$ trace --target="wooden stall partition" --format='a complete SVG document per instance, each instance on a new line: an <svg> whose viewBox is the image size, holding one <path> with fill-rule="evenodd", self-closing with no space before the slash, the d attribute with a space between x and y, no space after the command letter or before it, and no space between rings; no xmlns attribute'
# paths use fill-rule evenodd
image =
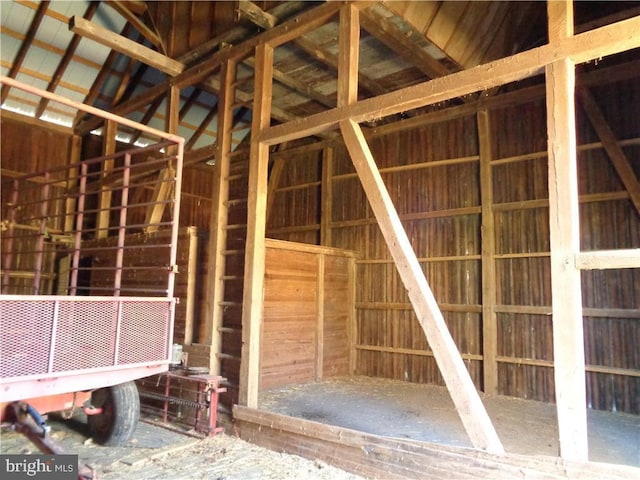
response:
<svg viewBox="0 0 640 480"><path fill-rule="evenodd" d="M266 250L263 327L261 334L260 389L267 389L290 384L306 382L327 377L349 374L350 355L352 340L350 331L354 317L353 277L355 254L345 250L267 239Z"/></svg>

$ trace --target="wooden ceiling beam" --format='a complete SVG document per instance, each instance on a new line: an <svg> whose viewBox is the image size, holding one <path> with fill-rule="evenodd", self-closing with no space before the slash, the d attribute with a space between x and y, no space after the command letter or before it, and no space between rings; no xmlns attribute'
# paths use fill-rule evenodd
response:
<svg viewBox="0 0 640 480"><path fill-rule="evenodd" d="M133 41L87 20L73 16L69 21L69 29L75 33L90 39L150 66L151 66L168 75L173 76L178 75L184 71L184 65L158 52Z"/></svg>
<svg viewBox="0 0 640 480"><path fill-rule="evenodd" d="M452 72L448 68L421 49L417 48L407 35L399 30L394 24L372 9L363 9L361 12L361 26L372 35L383 43L401 57L419 69L429 78L435 78L447 75Z"/></svg>
<svg viewBox="0 0 640 480"><path fill-rule="evenodd" d="M161 52L166 53L161 37L141 20L139 10L135 11L131 9L131 2L113 1L104 2L116 11L132 25L138 32ZM146 13L146 6L145 4L143 13Z"/></svg>
<svg viewBox="0 0 640 480"><path fill-rule="evenodd" d="M240 0L239 2L238 11L240 15L248 19L253 23L267 30L276 26L279 20L278 17L263 10L252 2L247 0Z"/></svg>
<svg viewBox="0 0 640 480"><path fill-rule="evenodd" d="M41 2L32 20L27 34L18 51L10 69L7 75L10 78L15 79L21 68L28 51L34 39L38 29L46 13L50 3L50 1L46 0ZM0 91L0 104L4 104L8 96L10 87L5 84Z"/></svg>
<svg viewBox="0 0 640 480"><path fill-rule="evenodd" d="M194 133L190 138L185 144L185 150L191 150L193 146L201 136L206 130L208 126L216 116L218 112L217 103L209 109L207 114Z"/></svg>
<svg viewBox="0 0 640 480"><path fill-rule="evenodd" d="M306 32L324 24L337 13L342 2L329 2L307 11L295 18L287 21L269 30L248 39L240 44L227 49L223 49L214 54L208 59L186 70L172 81L182 87L193 85L202 81L223 63L230 59L240 61L252 55L257 46L263 44L269 44L273 47L286 43L302 35Z"/></svg>
<svg viewBox="0 0 640 480"><path fill-rule="evenodd" d="M318 92L307 83L301 81L274 68L273 75L273 79L292 90L327 107L332 108L336 107L336 100ZM243 64L255 69L255 61L253 57L251 57L244 60Z"/></svg>
<svg viewBox="0 0 640 480"><path fill-rule="evenodd" d="M336 55L321 47L316 44L307 37L302 35L297 38L292 39L292 43L301 49L314 59L330 67L337 72L338 69L338 59ZM241 15L248 11L247 18L262 28L267 29L273 24L277 24L277 17L261 10L261 9L252 2L248 1L242 1L244 10L241 9ZM386 89L377 82L360 73L359 75L359 81L366 90L376 95L386 92ZM357 8L361 8L363 6L360 1L355 3L358 3ZM331 107L336 106L333 101ZM274 79L278 79L274 73ZM305 93L295 88L301 93Z"/></svg>
<svg viewBox="0 0 640 480"><path fill-rule="evenodd" d="M605 56L640 47L640 38L637 34L640 29L640 16L577 35L491 62L379 96L362 100L353 105L311 115L293 123L275 126L264 130L261 134L261 140L271 145L304 137L337 127L340 121L351 118L358 122L370 121L409 110L434 104L533 76L540 73L545 66L551 64L559 58L571 58L577 64Z"/></svg>
<svg viewBox="0 0 640 480"><path fill-rule="evenodd" d="M254 33L244 26L238 26L231 30L215 37L190 51L177 58L177 60L189 66L214 50L224 44L236 44L247 39L248 36ZM269 14L277 18L281 21L299 13L307 7L306 2L298 1L288 1L280 3L268 11Z"/></svg>

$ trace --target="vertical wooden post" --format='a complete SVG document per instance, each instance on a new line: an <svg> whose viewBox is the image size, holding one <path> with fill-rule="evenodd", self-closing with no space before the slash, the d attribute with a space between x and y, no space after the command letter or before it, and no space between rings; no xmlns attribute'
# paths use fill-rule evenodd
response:
<svg viewBox="0 0 640 480"><path fill-rule="evenodd" d="M184 339L183 340L185 345L192 345L194 337L194 322L196 298L196 281L198 266L198 231L196 226L191 226L187 228L187 234L189 241L189 251L187 267L187 290Z"/></svg>
<svg viewBox="0 0 640 480"><path fill-rule="evenodd" d="M96 222L96 238L106 238L108 235L108 229L110 221L110 210L112 193L110 189L105 186L100 195L99 204ZM112 120L105 120L103 131L103 147L102 154L105 156L116 153L116 143L117 123ZM113 168L114 163L114 159L106 159L103 164L103 177L107 177Z"/></svg>
<svg viewBox="0 0 640 480"><path fill-rule="evenodd" d="M65 233L69 233L73 232L75 224L76 198L71 197L66 200L65 209L66 216L64 222L63 230ZM73 135L70 144L70 164L75 164L79 162L81 158L81 153L82 137L78 135ZM68 170L68 176L66 186L67 190L71 191L77 187L78 181L78 172L77 168L72 168Z"/></svg>
<svg viewBox="0 0 640 480"><path fill-rule="evenodd" d="M481 254L482 270L482 323L484 392L492 394L498 393L497 344L497 319L495 310L496 298L495 237L495 229L493 207L493 181L492 170L490 162L493 158L489 112L486 110L478 111L477 118L479 145L482 224L481 228L482 248Z"/></svg>
<svg viewBox="0 0 640 480"><path fill-rule="evenodd" d="M356 346L358 342L357 315L355 306L356 296L356 281L357 277L356 266L356 262L355 258L350 258L349 261L348 273L349 297L351 304L351 308L349 309L348 324L349 354L349 375L355 375L357 367L357 351Z"/></svg>
<svg viewBox="0 0 640 480"><path fill-rule="evenodd" d="M358 96L359 43L360 32L359 10L352 5L347 4L341 8L340 15L339 37L338 94L337 103L338 107L355 103ZM320 225L325 226L325 231L320 233L324 235L324 241L331 242L331 232L330 227L332 206L333 202L331 177L333 172L333 162L334 150L325 154L323 160L323 187L329 188L324 193L323 201L324 215L327 220ZM356 264L354 260L349 270L351 290L350 294L354 302L354 307L349 318L349 343L350 347L349 362L349 374L355 374L357 367L357 351L356 347L358 336L357 312L355 308L356 290L355 284L357 276ZM324 160L328 160L327 165L324 165Z"/></svg>
<svg viewBox="0 0 640 480"><path fill-rule="evenodd" d="M208 267L209 277L207 304L208 321L205 326L204 341L211 346L211 354L209 362L210 372L219 376L221 368L219 355L222 350L222 334L220 329L223 325L224 278L226 263L225 252L227 241L229 182L232 141L233 117L233 110L232 106L235 100L235 82L237 66L235 61L228 60L223 66L221 77L222 81L218 105L216 147L216 164L214 168L214 182L215 188L212 200L211 224L209 243L209 263Z"/></svg>
<svg viewBox="0 0 640 480"><path fill-rule="evenodd" d="M580 272L575 263L575 258L580 249L579 238L579 217L575 115L575 67L571 59L563 59L546 66L547 125L548 131L548 169L552 300L555 390L559 433L560 454L565 460L588 461L585 365ZM563 2L548 1L549 33L550 43L574 34L572 1Z"/></svg>
<svg viewBox="0 0 640 480"><path fill-rule="evenodd" d="M330 147L323 148L322 167L321 192L320 244L324 246L331 246L332 242L331 222L332 222L333 188L332 178L333 174L333 169L334 149Z"/></svg>
<svg viewBox="0 0 640 480"><path fill-rule="evenodd" d="M322 254L316 254L317 267L316 274L317 278L316 299L316 315L317 319L316 324L316 353L315 376L315 380L321 380L323 377L324 353L324 319L325 289L325 256Z"/></svg>
<svg viewBox="0 0 640 480"><path fill-rule="evenodd" d="M268 145L260 141L260 136L263 129L270 125L273 65L273 48L265 43L256 48L254 101L252 122L248 196L248 210L243 299L242 332L242 353L240 377L239 404L254 408L258 407L260 355L260 344L263 315L263 297L265 262L266 195L267 189L269 152Z"/></svg>
<svg viewBox="0 0 640 480"><path fill-rule="evenodd" d="M360 30L359 15L359 11L357 7L351 4L345 4L340 11L339 39L337 107L353 104L357 102L358 84L359 44Z"/></svg>

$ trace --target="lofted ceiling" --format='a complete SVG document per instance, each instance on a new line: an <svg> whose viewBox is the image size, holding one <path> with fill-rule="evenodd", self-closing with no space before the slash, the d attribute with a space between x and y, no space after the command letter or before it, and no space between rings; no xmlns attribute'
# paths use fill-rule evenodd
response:
<svg viewBox="0 0 640 480"><path fill-rule="evenodd" d="M0 1L1 31L1 74L45 90L110 111L156 128L165 129L167 89L184 72L195 72L223 48L235 48L248 42L257 42L269 31L281 27L302 14L311 18L324 2L298 1L277 2L223 1L19 1ZM546 43L546 3L538 1L385 1L360 3L361 40L359 58L359 98L376 96L506 56ZM338 14L334 14L317 28L274 49L273 123L290 121L337 106ZM188 152L215 145L220 68L212 68L181 82L178 134L186 139ZM54 102L36 100L18 90L2 87L2 111L11 111L74 128L79 133L100 132L100 124ZM250 133L254 60L249 52L238 62L233 143L238 146ZM575 6L576 32L640 14L639 2L578 2ZM121 132L122 141L145 143L143 138Z"/></svg>

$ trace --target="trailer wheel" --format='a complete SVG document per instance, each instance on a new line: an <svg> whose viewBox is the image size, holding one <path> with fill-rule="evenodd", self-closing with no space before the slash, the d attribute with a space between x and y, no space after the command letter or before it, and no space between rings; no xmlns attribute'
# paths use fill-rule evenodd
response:
<svg viewBox="0 0 640 480"><path fill-rule="evenodd" d="M131 381L121 384L96 390L92 394L91 401L93 406L102 408L102 413L88 416L88 423L92 438L98 443L107 446L118 446L127 443L132 437L138 423L140 411L140 402L137 388L135 382Z"/></svg>

